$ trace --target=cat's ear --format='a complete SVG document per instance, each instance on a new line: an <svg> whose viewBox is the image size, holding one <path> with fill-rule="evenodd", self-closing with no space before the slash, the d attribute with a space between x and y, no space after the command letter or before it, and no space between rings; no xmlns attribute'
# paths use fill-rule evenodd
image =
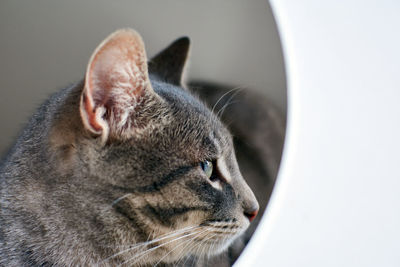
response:
<svg viewBox="0 0 400 267"><path fill-rule="evenodd" d="M147 66L147 59L143 42L139 34L130 29L123 29L115 32L108 37L96 48L89 61L86 73L84 87L81 97L80 110L81 117L85 128L94 134L102 136L104 142L112 133L120 134L124 131L128 131L135 126L135 122L131 120L133 113L138 110L143 102L143 98L147 97L154 92L149 81Z"/></svg>
<svg viewBox="0 0 400 267"><path fill-rule="evenodd" d="M164 81L180 86L183 85L183 77L184 72L187 62L189 51L190 45L190 41L188 37L181 37L175 41L151 59L149 63L149 72L157 76Z"/></svg>

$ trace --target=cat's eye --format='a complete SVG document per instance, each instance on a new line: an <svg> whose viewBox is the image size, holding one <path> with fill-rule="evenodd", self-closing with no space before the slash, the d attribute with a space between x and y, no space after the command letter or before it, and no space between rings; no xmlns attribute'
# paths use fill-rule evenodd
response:
<svg viewBox="0 0 400 267"><path fill-rule="evenodd" d="M200 166L205 174L207 178L211 178L211 177L213 173L213 169L214 167L212 162L207 160L206 160L202 162L201 161Z"/></svg>

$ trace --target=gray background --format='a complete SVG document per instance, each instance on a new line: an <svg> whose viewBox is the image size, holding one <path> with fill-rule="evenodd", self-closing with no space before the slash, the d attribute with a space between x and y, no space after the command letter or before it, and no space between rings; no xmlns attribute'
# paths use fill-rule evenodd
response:
<svg viewBox="0 0 400 267"><path fill-rule="evenodd" d="M135 28L142 36L146 45L148 56L152 56L179 36L188 35L192 41L191 59L188 78L195 78L226 83L236 86L241 86L263 90L282 111L286 111L286 89L284 68L279 38L273 16L266 0L217 0L188 1L180 0L169 1L161 0L134 1L130 0L71 0L65 1L43 0L28 1L16 0L0 0L0 121L1 125L0 146L0 155L12 144L18 132L35 109L49 94L83 77L87 62L92 52L99 42L116 29L123 27Z"/></svg>

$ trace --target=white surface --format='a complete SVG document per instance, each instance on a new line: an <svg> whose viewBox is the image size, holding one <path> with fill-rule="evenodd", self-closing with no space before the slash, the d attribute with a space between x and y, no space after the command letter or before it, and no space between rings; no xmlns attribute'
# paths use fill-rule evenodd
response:
<svg viewBox="0 0 400 267"><path fill-rule="evenodd" d="M255 236L236 265L243 266L400 266L400 170L399 166L400 140L400 1L319 1L273 0L272 6L276 16L283 44L289 88L288 131L283 160L277 184L269 207Z"/></svg>

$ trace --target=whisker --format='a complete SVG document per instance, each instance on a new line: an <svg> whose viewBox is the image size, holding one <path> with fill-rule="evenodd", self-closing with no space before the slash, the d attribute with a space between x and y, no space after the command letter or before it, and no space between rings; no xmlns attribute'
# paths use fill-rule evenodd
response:
<svg viewBox="0 0 400 267"><path fill-rule="evenodd" d="M198 233L194 232L176 238L167 242L154 247L144 251L134 256L128 260L125 261L119 265L117 266L122 266L122 265L132 261L133 260L135 260L135 262L141 258L145 255L154 250L164 246L168 244L189 236L191 236Z"/></svg>
<svg viewBox="0 0 400 267"><path fill-rule="evenodd" d="M227 107L237 103L240 103L240 101L231 101L233 102L229 102L224 105L221 109L221 110L218 111L217 116L218 118L222 118L223 115Z"/></svg>
<svg viewBox="0 0 400 267"><path fill-rule="evenodd" d="M211 251L213 251L215 246L217 243L217 242L221 243L225 243L225 241L231 236L226 235L223 239L222 242L218 240L215 240L211 246Z"/></svg>
<svg viewBox="0 0 400 267"><path fill-rule="evenodd" d="M204 254L202 253L206 254L205 248L206 250L207 246L207 241L218 235L219 234L215 234L211 235L211 236L207 238L203 241L204 243L203 250L202 248L201 254ZM208 254L207 257L209 257Z"/></svg>
<svg viewBox="0 0 400 267"><path fill-rule="evenodd" d="M199 226L190 226L184 228L175 230L163 235L162 235L156 239L151 240L151 241L142 242L142 243L135 244L132 246L128 245L126 245L131 247L116 253L103 260L102 263L122 254L133 250L138 248L150 245L156 242L157 242L173 237L191 229L198 227ZM149 235L148 240L150 236L151 235Z"/></svg>
<svg viewBox="0 0 400 267"><path fill-rule="evenodd" d="M192 251L193 247L196 247L198 244L195 243L197 237L201 234L205 232L201 232L200 234L192 238L189 243L189 244L187 245L191 247L187 250L190 251ZM182 266L186 266L186 262L192 257L190 256L195 257L192 252L192 254L188 256ZM177 266L181 260L183 260L185 255L182 252L182 256L179 256L180 259L176 262ZM195 263L195 259L194 258L192 264L194 264ZM205 230L210 231L208 228L205 228ZM184 252L184 250L181 251Z"/></svg>
<svg viewBox="0 0 400 267"><path fill-rule="evenodd" d="M217 112L216 116L218 117L222 117L223 113L227 106L228 106L233 102L231 102L236 95L238 95L241 91L245 89L246 88L241 88L239 89L230 96L230 97L222 108Z"/></svg>
<svg viewBox="0 0 400 267"><path fill-rule="evenodd" d="M178 229L162 235L157 238L159 239L165 237L173 233L178 233L178 232L180 233L185 231L190 230L194 228L198 228L200 226L194 225L190 226L188 226L184 228Z"/></svg>
<svg viewBox="0 0 400 267"><path fill-rule="evenodd" d="M197 245L194 243L195 239L195 237L190 240L190 241L187 245L188 249L186 250L191 251L192 251L192 248ZM184 259L185 259L185 253L184 255L185 250L181 250L181 253L178 258L179 259L176 263L177 266L179 266L180 262ZM182 266L186 266L186 262L189 260L192 255L187 256L186 254L186 260L184 261Z"/></svg>
<svg viewBox="0 0 400 267"><path fill-rule="evenodd" d="M167 256L178 248L185 244L186 244L192 241L198 236L205 232L206 231L203 231L197 234L197 235L186 241L182 242L182 243L177 245L174 249L171 250L167 253L154 265L152 266L155 267L160 263L161 263L162 260L167 257Z"/></svg>
<svg viewBox="0 0 400 267"><path fill-rule="evenodd" d="M223 94L214 105L212 109L211 108L211 113L214 113L214 111L219 102L227 95L232 92L236 90L239 90L243 88L241 86L237 86L239 87L236 87Z"/></svg>
<svg viewBox="0 0 400 267"><path fill-rule="evenodd" d="M200 250L202 243L198 243L200 242L196 243L193 243L193 244L192 248L193 247L196 249L194 253L194 256L195 254L197 259L197 261L200 257L201 256L197 256L199 254L198 251ZM184 263L183 266L186 266L186 263L189 258L187 258ZM210 232L210 229L206 228L207 231ZM195 236L192 241L195 241L195 237L196 238ZM195 264L196 260L195 261L194 259L193 264Z"/></svg>
<svg viewBox="0 0 400 267"><path fill-rule="evenodd" d="M215 240L210 247L210 251L214 251L214 248L218 241L216 240ZM224 239L224 241L225 241L225 240Z"/></svg>

